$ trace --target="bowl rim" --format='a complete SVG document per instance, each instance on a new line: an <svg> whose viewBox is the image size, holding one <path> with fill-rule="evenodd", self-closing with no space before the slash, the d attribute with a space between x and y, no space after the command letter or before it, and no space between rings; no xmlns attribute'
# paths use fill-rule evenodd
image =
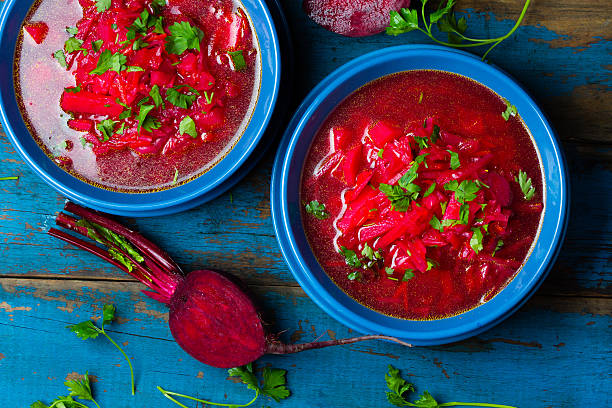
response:
<svg viewBox="0 0 612 408"><path fill-rule="evenodd" d="M25 126L20 112L18 117L8 115L7 106L16 105L13 81L0 87L0 120L12 145L33 171L55 190L73 200L93 208L118 214L124 212L133 213L162 212L166 209L179 208L203 195L214 196L216 188L222 185L236 173L251 155L263 137L274 111L280 91L281 74L282 68L280 45L276 27L268 6L264 0L240 0L255 30L261 56L261 78L258 97L249 122L242 135L224 157L206 172L188 182L172 188L146 193L130 193L113 191L98 187L74 177L53 163L43 151L34 151L32 155L21 141L15 128ZM7 42L6 36L7 26L11 21L11 10L22 0L7 0L0 10L0 47L13 55L15 47L14 41ZM13 58L0 60L0 72L9 72L11 79L13 74ZM28 10L35 0L27 2ZM34 156L40 154L45 157Z"/></svg>
<svg viewBox="0 0 612 408"><path fill-rule="evenodd" d="M428 345L443 344L473 336L497 324L515 312L537 289L550 270L559 252L565 233L569 209L568 180L565 160L556 135L545 116L534 101L516 81L500 69L485 63L473 55L465 52L434 45L402 45L380 49L358 57L335 70L315 86L299 107L287 128L274 162L271 187L271 209L274 227L281 251L294 277L310 298L320 307L338 321L362 333L379 333L401 338L416 345ZM287 184L292 165L292 158L306 124L324 101L348 79L352 79L375 66L384 64L390 66L405 58L412 58L425 66L416 69L434 69L425 65L434 57L463 64L475 71L471 74L462 70L455 65L441 70L457 73L482 83L472 77L478 72L504 82L506 86L510 86L520 99L512 98L510 102L522 108L518 111L530 129L535 127L533 121L546 132L540 137L551 144L544 147L551 150L552 157L541 157L547 193L545 200L545 218L552 227L552 231L545 231L544 219L535 247L547 242L539 251L536 259L535 250L510 283L491 300L473 309L455 316L427 321L417 321L394 318L372 310L356 302L340 289L323 273L326 288L310 269L308 263L300 250L291 218L296 211L294 202L289 203ZM552 160L556 166L556 194L549 194L552 183L548 181L549 174L543 160ZM520 281L521 287L512 295L503 295L508 287ZM326 118L331 111L326 110L317 116ZM484 84L502 96L495 86ZM308 141L308 147L315 134L310 134ZM530 120L524 119L528 107ZM354 90L341 92L346 96ZM385 72L375 78L393 73ZM303 163L299 163L300 177ZM371 81L370 79L363 82L360 86ZM538 150L545 148L538 144ZM521 281L528 274L526 281Z"/></svg>

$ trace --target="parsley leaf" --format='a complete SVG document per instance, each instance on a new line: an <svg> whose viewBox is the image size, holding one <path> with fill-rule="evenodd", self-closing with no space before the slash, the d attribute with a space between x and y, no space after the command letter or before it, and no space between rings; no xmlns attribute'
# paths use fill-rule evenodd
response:
<svg viewBox="0 0 612 408"><path fill-rule="evenodd" d="M75 36L78 32L78 28L76 27L71 27L67 26L66 28L66 32L70 34L71 36Z"/></svg>
<svg viewBox="0 0 612 408"><path fill-rule="evenodd" d="M515 106L511 104L510 103L507 99L503 99L506 105L506 110L501 114L505 121L509 121L510 116L514 117L517 113L517 110Z"/></svg>
<svg viewBox="0 0 612 408"><path fill-rule="evenodd" d="M198 136L196 128L196 124L190 116L186 115L181 121L179 125L179 132L181 135L185 134L185 133L189 135L193 138L197 138Z"/></svg>
<svg viewBox="0 0 612 408"><path fill-rule="evenodd" d="M69 39L65 41L64 48L65 52L69 54L80 50L83 51L87 51L83 48L82 47L83 41L74 37L70 37Z"/></svg>
<svg viewBox="0 0 612 408"><path fill-rule="evenodd" d="M110 304L105 304L103 307L103 320L102 325L104 326L108 323L114 321L115 317L115 313L116 309L114 305Z"/></svg>
<svg viewBox="0 0 612 408"><path fill-rule="evenodd" d="M228 54L232 60L233 68L236 71L240 71L246 68L247 67L245 59L243 54L243 50L238 50L236 51L232 51L228 52Z"/></svg>
<svg viewBox="0 0 612 408"><path fill-rule="evenodd" d="M483 235L481 230L480 227L473 227L472 229L473 233L471 238L470 241L470 245L473 250L477 255L483 248L482 242L483 240Z"/></svg>
<svg viewBox="0 0 612 408"><path fill-rule="evenodd" d="M87 400L94 401L87 371L83 380L71 380L64 382L70 392L69 396L74 396L81 399Z"/></svg>
<svg viewBox="0 0 612 408"><path fill-rule="evenodd" d="M408 184L411 188L412 192L409 192L398 185L390 185L382 183L379 186L379 190L384 193L391 202L393 209L399 212L406 212L410 206L410 202L418 197L418 191L420 191L420 187L415 184Z"/></svg>
<svg viewBox="0 0 612 408"><path fill-rule="evenodd" d="M115 71L118 73L126 68L125 64L127 60L127 57L119 52L113 53L107 49L101 53L95 69L89 72L90 75L101 75L110 70Z"/></svg>
<svg viewBox="0 0 612 408"><path fill-rule="evenodd" d="M96 128L100 131L102 135L102 139L98 138L101 142L105 142L109 140L110 138L114 133L114 128L116 123L119 123L109 119L106 119L96 124Z"/></svg>
<svg viewBox="0 0 612 408"><path fill-rule="evenodd" d="M257 378L253 372L252 363L248 363L250 364L244 366L232 368L228 370L228 374L232 377L239 377L243 383L247 385L247 389L248 388L254 391L259 391L259 384Z"/></svg>
<svg viewBox="0 0 612 408"><path fill-rule="evenodd" d="M154 110L154 105L141 105L140 108L139 112L137 116L138 124L138 131L139 133L141 129L145 124L145 120L146 120L149 113L153 108ZM147 129L145 126L145 130L151 131L149 130L152 128Z"/></svg>
<svg viewBox="0 0 612 408"><path fill-rule="evenodd" d="M427 189L423 195L423 199L424 198L428 196L433 193L436 187L436 182L433 182L431 186Z"/></svg>
<svg viewBox="0 0 612 408"><path fill-rule="evenodd" d="M461 203L465 203L467 201L471 201L476 198L476 194L480 189L476 182L469 180L465 180L460 183L456 180L452 180L444 185L444 189L448 191L455 191L455 200Z"/></svg>
<svg viewBox="0 0 612 408"><path fill-rule="evenodd" d="M177 90L186 86L185 85L177 87L166 89L166 98L169 102L178 107L186 109L189 109L194 101L196 100L199 94L195 89L191 88L192 94L183 94Z"/></svg>
<svg viewBox="0 0 612 408"><path fill-rule="evenodd" d="M171 34L166 39L165 49L166 48L167 53L180 55L188 49L194 49L200 52L200 43L204 37L204 33L197 27L191 26L190 22L184 21L180 22L176 22L168 28Z"/></svg>
<svg viewBox="0 0 612 408"><path fill-rule="evenodd" d="M440 220L439 220L435 214L434 214L431 219L429 223L431 227L441 232L443 232L444 227Z"/></svg>
<svg viewBox="0 0 612 408"><path fill-rule="evenodd" d="M92 49L94 52L98 52L101 48L104 42L100 39L101 40L92 41L91 46L92 44Z"/></svg>
<svg viewBox="0 0 612 408"><path fill-rule="evenodd" d="M492 256L495 256L496 252L503 247L504 243L503 240L499 239L494 250L492 254Z"/></svg>
<svg viewBox="0 0 612 408"><path fill-rule="evenodd" d="M410 405L405 399L403 395L406 393L414 391L414 385L404 380L400 375L399 370L390 365L388 365L388 374L385 374L385 380L388 388L391 392L387 391L386 393L388 401L392 404L400 407Z"/></svg>
<svg viewBox="0 0 612 408"><path fill-rule="evenodd" d="M96 0L96 7L98 12L101 13L106 11L111 8L112 0Z"/></svg>
<svg viewBox="0 0 612 408"><path fill-rule="evenodd" d="M154 85L151 90L149 94L155 104L156 107L159 107L161 105L165 110L165 104L161 96L158 85Z"/></svg>
<svg viewBox="0 0 612 408"><path fill-rule="evenodd" d="M390 11L390 25L386 29L386 34L395 36L415 30L419 29L419 17L416 9L411 10L407 8L402 8L399 12L394 10Z"/></svg>
<svg viewBox="0 0 612 408"><path fill-rule="evenodd" d="M66 68L67 68L67 64L65 55L63 50L59 50L53 53L53 57L57 60L61 67Z"/></svg>
<svg viewBox="0 0 612 408"><path fill-rule="evenodd" d="M535 189L532 185L532 180L527 175L525 171L519 170L519 174L515 179L519 184L522 192L524 196L525 200L530 201L533 197L535 193Z"/></svg>
<svg viewBox="0 0 612 408"><path fill-rule="evenodd" d="M263 377L264 383L261 389L262 393L272 398L277 402L288 397L291 393L285 385L286 383L286 370L273 368L265 367L263 373Z"/></svg>
<svg viewBox="0 0 612 408"><path fill-rule="evenodd" d="M102 331L96 327L90 320L89 320L73 325L65 326L73 332L80 338L84 340L91 338L96 338Z"/></svg>
<svg viewBox="0 0 612 408"><path fill-rule="evenodd" d="M460 167L460 162L458 153L449 150L446 151L449 152L450 156L450 168L454 170Z"/></svg>
<svg viewBox="0 0 612 408"><path fill-rule="evenodd" d="M355 251L345 248L347 247L341 246L340 253L342 255L345 257L345 261L347 265L353 268L361 268L363 265L359 258L355 252Z"/></svg>
<svg viewBox="0 0 612 408"><path fill-rule="evenodd" d="M329 213L325 210L325 204L321 203L320 203L316 200L314 200L304 206L307 213L311 214L318 219L323 220L328 218L329 217Z"/></svg>
<svg viewBox="0 0 612 408"><path fill-rule="evenodd" d="M402 281L408 281L414 277L414 271L413 269L410 269L406 270L402 278Z"/></svg>
<svg viewBox="0 0 612 408"><path fill-rule="evenodd" d="M77 87L65 88L64 87L65 92L72 93L77 93L81 91L81 87L79 86L75 86Z"/></svg>

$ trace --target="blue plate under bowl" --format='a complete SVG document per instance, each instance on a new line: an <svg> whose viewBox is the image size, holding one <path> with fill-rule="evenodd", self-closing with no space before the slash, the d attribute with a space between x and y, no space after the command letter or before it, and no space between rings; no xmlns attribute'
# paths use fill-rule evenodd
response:
<svg viewBox="0 0 612 408"><path fill-rule="evenodd" d="M261 58L261 82L258 99L249 124L242 136L226 157L208 171L188 183L163 191L147 193L127 193L115 192L93 186L69 174L56 165L41 149L30 134L21 116L13 84L13 62L16 43L22 22L35 0L6 0L0 12L0 79L0 118L11 143L35 173L56 190L69 198L86 206L116 214L147 216L153 214L165 214L187 209L203 202L202 197L212 199L218 195L216 189L225 185L236 176L242 176L246 173L238 171L253 152L262 138L272 116L280 90L281 74L281 51L274 21L264 0L242 0L242 4L250 18L257 36Z"/></svg>
<svg viewBox="0 0 612 408"><path fill-rule="evenodd" d="M471 54L436 46L406 45L379 50L360 57L337 69L313 89L299 108L288 127L275 160L271 190L271 201L274 226L283 255L294 277L313 301L338 321L362 333L385 334L403 339L415 345L432 345L449 343L476 335L499 323L519 308L536 290L553 265L565 235L569 207L568 180L564 158L553 130L542 112L530 96L509 76L497 68L482 62ZM533 136L542 161L545 185L544 213L540 233L529 257L515 277L502 291L487 302L471 310L452 317L425 321L408 320L387 316L361 305L336 286L319 265L307 241L302 224L299 195L302 170L310 145L319 128L337 105L358 88L376 79L389 74L416 69L438 70L459 74L481 83L508 100L514 105Z"/></svg>

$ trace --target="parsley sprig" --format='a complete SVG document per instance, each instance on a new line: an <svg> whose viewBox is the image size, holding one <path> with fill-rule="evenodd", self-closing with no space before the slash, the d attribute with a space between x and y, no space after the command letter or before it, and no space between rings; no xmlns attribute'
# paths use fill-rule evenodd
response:
<svg viewBox="0 0 612 408"><path fill-rule="evenodd" d="M416 201L422 188L413 182L418 178L418 169L420 164L425 162L426 154L421 154L416 157L408 171L399 179L397 185L392 185L381 183L379 186L379 190L384 193L391 202L394 210L400 212L406 212L408 209L412 201Z"/></svg>
<svg viewBox="0 0 612 408"><path fill-rule="evenodd" d="M92 401L98 408L100 407L93 397L90 383L88 373L83 376L83 380L73 379L75 380L69 380L64 383L70 392L68 396L60 396L53 400L49 406L40 401L36 401L30 405L30 408L88 408L87 406L73 398L79 398L79 399Z"/></svg>
<svg viewBox="0 0 612 408"><path fill-rule="evenodd" d="M456 402L438 403L428 391L425 391L418 399L411 402L406 399L408 394L415 391L414 385L408 382L401 377L399 370L389 365L387 374L385 374L385 378L389 391L386 392L388 402L396 406L401 407L434 408L438 408L456 406L474 406L500 408L517 408L512 406L486 403L474 403Z"/></svg>
<svg viewBox="0 0 612 408"><path fill-rule="evenodd" d="M425 6L429 0L421 0L421 8L420 13L415 9L403 8L399 11L390 11L390 23L386 30L386 34L395 36L412 31L417 30L423 33L432 39L436 43L450 47L459 48L465 48L491 45L482 57L483 62L491 50L504 40L511 36L515 32L522 22L528 8L530 4L531 0L526 0L518 19L512 29L506 34L499 37L488 39L480 39L470 38L464 35L467 28L467 20L463 17L457 20L454 13L454 6L457 0L447 0L446 5L442 2L436 10L426 15ZM448 34L448 42L437 39L432 32L432 28L435 23L438 30ZM419 25L422 23L424 28Z"/></svg>
<svg viewBox="0 0 612 408"><path fill-rule="evenodd" d="M286 370L266 367L263 370L263 381L261 385L254 371L252 363L249 364L244 366L229 369L228 374L232 377L239 377L242 383L246 384L248 389L255 391L255 395L252 400L244 404L238 404L216 403L200 399L186 395L166 390L159 386L157 388L164 396L178 405L183 408L189 408L186 406L172 397L181 397L208 405L231 407L246 407L251 405L258 399L261 394L272 398L277 402L288 397L291 391L286 387Z"/></svg>
<svg viewBox="0 0 612 408"><path fill-rule="evenodd" d="M532 185L532 180L527 175L525 171L519 170L519 173L517 177L515 177L515 181L519 183L522 192L525 200L530 201L533 197L535 193L535 189Z"/></svg>
<svg viewBox="0 0 612 408"><path fill-rule="evenodd" d="M66 326L80 338L84 340L95 338L100 334L104 335L123 355L128 363L131 374L131 391L133 396L135 394L134 377L133 368L129 358L123 350L105 331L105 325L115 320L115 306L106 303L103 307L102 325L98 328L90 319L77 324Z"/></svg>
<svg viewBox="0 0 612 408"><path fill-rule="evenodd" d="M323 220L329 218L329 214L325 208L325 204L317 202L319 201L314 200L309 203L305 204L305 208L306 212L313 215L316 219Z"/></svg>

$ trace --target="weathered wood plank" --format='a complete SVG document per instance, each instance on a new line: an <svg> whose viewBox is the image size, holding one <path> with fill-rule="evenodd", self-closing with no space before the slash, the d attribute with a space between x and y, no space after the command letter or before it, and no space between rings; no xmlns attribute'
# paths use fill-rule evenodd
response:
<svg viewBox="0 0 612 408"><path fill-rule="evenodd" d="M384 374L388 363L402 369L421 391L427 389L442 400L484 401L510 404L521 407L607 406L610 402L608 369L612 359L601 346L602 342L610 341L611 299L598 299L536 297L506 322L476 338L448 346L407 349L393 344L376 342L303 353L287 357L277 356L264 358L261 363L287 369L293 396L281 405L288 407L384 406ZM204 366L188 356L172 341L166 325L167 315L162 305L141 295L137 284L116 285L105 282L6 279L2 278L0 294L0 384L17 384L20 393L11 397L11 406L25 406L37 398L50 398L64 391L62 383L69 373L83 373L87 370L98 379L94 386L102 406L169 406L155 389L156 385L220 401L249 401L250 392L226 379L225 371ZM282 336L288 341L309 341L322 336L350 337L350 331L328 317L297 289L273 287L254 287L264 307L273 314L273 331L287 330ZM136 397L129 396L129 373L122 356L104 339L81 341L63 327L68 324L99 316L104 302L114 302L118 307L118 323L113 324L111 333L133 359L138 391Z"/></svg>

